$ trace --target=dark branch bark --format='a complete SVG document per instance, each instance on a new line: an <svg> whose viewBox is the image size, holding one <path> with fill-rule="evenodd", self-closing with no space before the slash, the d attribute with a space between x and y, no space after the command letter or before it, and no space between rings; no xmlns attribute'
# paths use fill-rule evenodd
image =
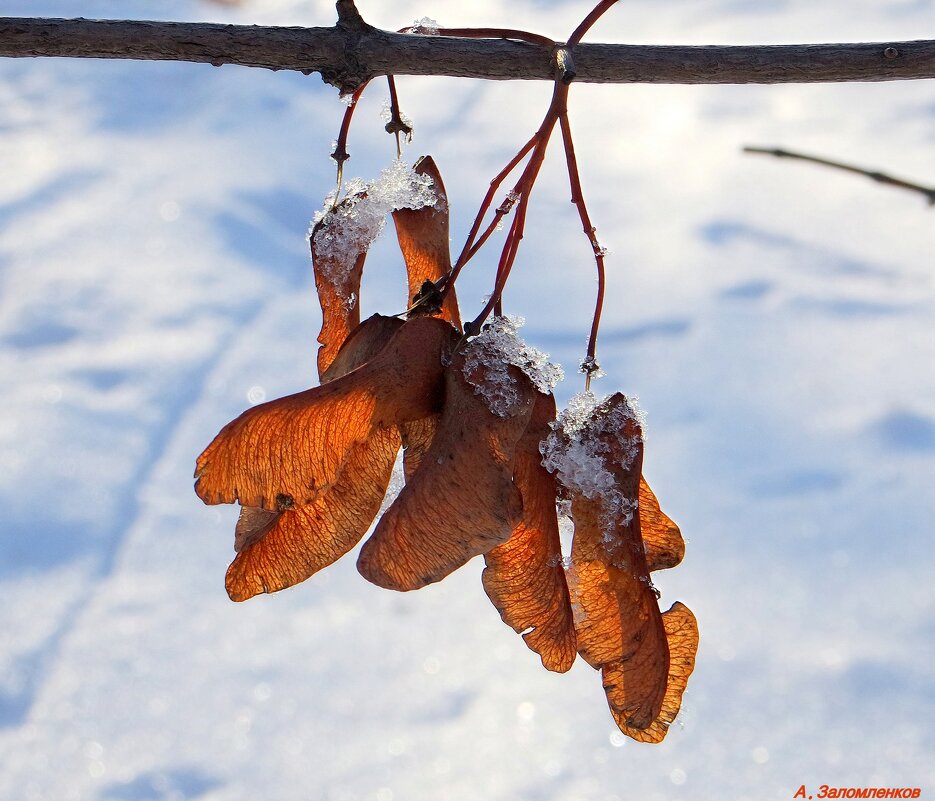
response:
<svg viewBox="0 0 935 801"><path fill-rule="evenodd" d="M296 28L160 22L0 18L0 57L42 56L168 60L320 72L324 80L348 92L366 79L382 75L432 75L492 79L552 80L555 74L550 52L525 42L469 39L391 33L371 27L359 19L342 19L332 28ZM906 42L765 46L652 46L581 44L574 47L576 81L606 83L732 84L879 81L935 77L935 40Z"/></svg>
<svg viewBox="0 0 935 801"><path fill-rule="evenodd" d="M925 196L930 206L935 206L935 187L928 187L880 172L837 161L778 148L769 148L750 146L744 146L743 152L753 154L768 155L780 158L786 158L800 160L860 175L882 184L919 193Z"/></svg>

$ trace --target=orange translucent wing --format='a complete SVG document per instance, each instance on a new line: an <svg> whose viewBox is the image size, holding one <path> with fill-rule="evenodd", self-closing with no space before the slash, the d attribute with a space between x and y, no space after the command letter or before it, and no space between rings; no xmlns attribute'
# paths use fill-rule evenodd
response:
<svg viewBox="0 0 935 801"><path fill-rule="evenodd" d="M660 713L668 674L668 651L662 620L642 555L631 546L634 534L638 537L638 523L617 527L612 536L620 540L610 556L601 517L603 511L599 502L577 496L572 499L572 515L575 525L569 581L572 600L578 613L576 627L579 653L597 670L614 664L628 687L627 706L618 711L632 728L647 728ZM621 550L626 550L629 565L624 565L620 557Z"/></svg>
<svg viewBox="0 0 935 801"><path fill-rule="evenodd" d="M432 416L399 425L404 453L404 476L406 483L410 481L424 459L437 431L440 415L432 415Z"/></svg>
<svg viewBox="0 0 935 801"><path fill-rule="evenodd" d="M611 711L621 731L634 739L643 742L657 743L663 740L680 709L682 697L693 669L699 638L697 623L693 614L685 605L677 602L662 616L669 652L669 667L665 693L660 713L649 727L639 729L628 726L626 710L629 706L626 672L619 664L606 666L603 671L604 685Z"/></svg>
<svg viewBox="0 0 935 801"><path fill-rule="evenodd" d="M458 354L445 372L445 403L437 431L418 469L380 520L371 538L363 546L358 561L358 569L367 580L389 589L412 590L440 580L472 558L507 540L522 515L522 500L512 480L514 449L528 422L532 409L535 390L527 378L515 368L510 368L521 397L505 417L495 415L463 374L464 357Z"/></svg>
<svg viewBox="0 0 935 801"><path fill-rule="evenodd" d="M195 490L205 503L233 503L279 511L313 502L322 491L333 485L351 449L367 440L375 431L432 414L440 409L444 385L442 355L448 351L457 335L448 323L434 318L416 318L405 323L375 358L345 376L315 388L252 408L223 428L197 460Z"/></svg>
<svg viewBox="0 0 935 801"><path fill-rule="evenodd" d="M668 671L668 646L655 592L650 580L640 532L639 516L614 507L612 502L598 493L591 499L574 487L569 487L575 531L573 540L569 578L572 601L576 610L576 627L579 653L593 667L600 669L612 664L617 665L627 684L626 708L618 710L629 726L640 729L650 726L661 710ZM627 417L620 432L604 429L597 444L605 468L613 477L617 495L636 504L642 463L642 438L638 423L631 417ZM594 415L612 415L616 406L627 403L619 393L595 409ZM637 442L635 455L628 454L628 442Z"/></svg>
<svg viewBox="0 0 935 801"><path fill-rule="evenodd" d="M276 512L253 507L243 507L235 530L235 550L238 554L227 573L227 589L232 600L242 601L262 592L273 592L299 583L338 559L354 546L368 529L379 510L389 482L400 441L395 428L379 430L365 442L351 449L336 483L311 503ZM335 359L322 377L323 381L336 379L371 360L386 345L389 338L404 323L397 319L374 315L355 329L342 345Z"/></svg>
<svg viewBox="0 0 935 801"><path fill-rule="evenodd" d="M374 314L352 331L341 345L327 369L320 373L321 384L343 376L360 366L370 361L386 346L388 342L404 323L402 319Z"/></svg>
<svg viewBox="0 0 935 801"><path fill-rule="evenodd" d="M362 272L369 242L358 235L359 242L354 241L355 229L350 219L342 213L348 206L359 201L359 195L347 198L323 216L315 225L309 237L317 294L322 311L322 327L318 337L320 344L317 362L319 377L323 375L333 360L342 344L350 333L360 323L359 295Z"/></svg>
<svg viewBox="0 0 935 801"><path fill-rule="evenodd" d="M437 200L436 204L418 209L400 209L392 213L399 243L407 268L410 305L426 281L436 282L451 270L449 230L449 206L444 184L434 160L429 156L424 156L414 165L414 173L432 177ZM460 316L453 286L449 291L438 315L460 330L461 325Z"/></svg>
<svg viewBox="0 0 935 801"><path fill-rule="evenodd" d="M514 465L514 480L523 500L523 516L507 541L485 554L486 567L482 575L484 589L505 623L522 635L530 649L539 654L546 669L558 672L570 670L576 656L576 640L573 617L562 560L555 500L555 480L541 464L540 443L549 433L548 423L555 418L555 402L552 395L537 394L532 418L517 447Z"/></svg>
<svg viewBox="0 0 935 801"><path fill-rule="evenodd" d="M226 586L232 601L243 601L258 594L274 592L301 582L335 561L352 549L366 532L379 510L389 482L400 441L395 428L379 431L364 443L352 449L337 482L314 502L277 513L254 510L247 514L255 521L261 523L261 534L242 548L227 571Z"/></svg>
<svg viewBox="0 0 935 801"><path fill-rule="evenodd" d="M643 539L648 568L651 572L675 567L682 561L685 551L685 545L678 526L662 512L658 500L646 481L641 476L639 490L639 511L641 534Z"/></svg>

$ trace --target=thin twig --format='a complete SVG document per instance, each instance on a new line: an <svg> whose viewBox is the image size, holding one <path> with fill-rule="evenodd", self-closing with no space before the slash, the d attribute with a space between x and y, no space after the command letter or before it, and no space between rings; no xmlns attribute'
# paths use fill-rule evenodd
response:
<svg viewBox="0 0 935 801"><path fill-rule="evenodd" d="M570 47L577 45L588 31L618 0L602 0L582 21L569 38L567 43Z"/></svg>
<svg viewBox="0 0 935 801"><path fill-rule="evenodd" d="M541 125L532 139L535 143L525 168L514 190L518 197L518 206L499 261L494 290L481 312L473 321L465 325L465 333L475 334L479 332L484 322L493 310L500 305L501 296L515 260L519 244L524 235L525 219L530 195L541 168L552 132L560 115L566 107L569 85L555 79L552 100Z"/></svg>
<svg viewBox="0 0 935 801"><path fill-rule="evenodd" d="M770 148L750 146L745 146L742 151L746 153L769 155L776 157L797 159L861 175L879 183L919 193L925 196L930 206L935 206L935 187L928 187L880 172L832 160L777 148Z"/></svg>
<svg viewBox="0 0 935 801"><path fill-rule="evenodd" d="M596 356L596 347L604 300L606 283L606 274L604 260L605 250L600 244L597 238L596 230L591 221L583 195L567 110L559 118L565 151L571 191L571 200L578 212L584 232L591 245L596 265L598 284L595 306L588 343L586 357L580 366L585 375L585 391L589 391L592 375L601 371Z"/></svg>
<svg viewBox="0 0 935 801"><path fill-rule="evenodd" d="M508 213L515 203L516 198L515 191L496 211L493 220L481 236L479 240L475 241L481 225L496 193L504 180L533 148L538 141L534 134L499 174L491 180L489 188L481 204L463 248L452 269L450 276L445 282L446 288L454 283L463 268L485 242L496 228L503 216Z"/></svg>
<svg viewBox="0 0 935 801"><path fill-rule="evenodd" d="M343 180L343 170L344 162L351 157L347 149L347 141L351 122L359 100L369 82L364 82L351 95L343 118L338 137L335 144L335 151L330 155L337 165L337 187L335 195L335 203L337 203Z"/></svg>
<svg viewBox="0 0 935 801"><path fill-rule="evenodd" d="M401 133L405 135L407 139L407 143L412 141L412 127L403 118L399 106L398 98L394 76L390 75L387 77L390 100L390 120L386 123L385 128L387 132L395 135L397 150L397 158L402 158L402 149L400 135Z"/></svg>

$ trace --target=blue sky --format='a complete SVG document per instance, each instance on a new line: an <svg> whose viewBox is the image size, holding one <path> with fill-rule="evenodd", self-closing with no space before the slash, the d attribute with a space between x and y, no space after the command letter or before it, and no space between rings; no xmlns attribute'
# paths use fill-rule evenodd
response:
<svg viewBox="0 0 935 801"><path fill-rule="evenodd" d="M583 663L564 676L548 675L482 595L477 559L439 585L401 596L367 585L349 557L295 589L234 605L223 590L236 511L202 505L190 488L194 458L222 425L249 405L312 385L319 315L305 243L306 227L334 180L328 156L344 107L318 77L183 64L9 59L0 62L0 355L6 402L0 421L0 588L0 798L76 800L392 799L790 799L800 785L935 787L932 489L935 472L933 214L919 197L820 168L740 155L743 144L779 145L848 160L935 185L935 86L931 81L840 86L726 87L575 86L570 109L591 216L611 255L598 391L637 394L648 416L646 475L689 543L684 564L657 578L665 605L681 599L697 614L703 639L679 724L657 748L624 741L616 732L595 673ZM620 4L595 30L594 41L728 43L909 39L935 36L933 2L788 3L689 2ZM543 84L400 78L401 105L417 126L405 156L434 155L451 196L453 248L459 247L487 183L538 124L549 96ZM563 162L553 149L536 192L505 310L526 317L525 338L566 366L560 402L581 388L574 370L584 350L595 286L590 251L569 201ZM137 3L6 1L0 13L325 25L334 21L331 3L279 0L230 8L187 0ZM369 5L359 0L365 19L394 29L427 15L449 25L509 25L561 36L589 9L586 2ZM347 174L373 178L395 155L379 116L384 89L374 85L357 114ZM399 311L403 270L390 230L371 251L363 293L365 313ZM458 290L465 315L479 308L492 283L494 252L467 271Z"/></svg>

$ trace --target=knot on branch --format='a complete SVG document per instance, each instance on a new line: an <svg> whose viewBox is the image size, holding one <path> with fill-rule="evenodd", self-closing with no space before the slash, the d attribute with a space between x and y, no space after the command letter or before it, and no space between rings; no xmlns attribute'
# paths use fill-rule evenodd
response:
<svg viewBox="0 0 935 801"><path fill-rule="evenodd" d="M366 23L356 7L354 0L337 0L336 9L338 18L335 28L342 35L343 43L342 59L329 68L320 71L323 81L338 88L341 94L350 94L374 76L366 67L358 54L362 38L379 33L376 28Z"/></svg>
<svg viewBox="0 0 935 801"><path fill-rule="evenodd" d="M370 27L365 22L356 7L354 0L337 0L336 5L336 9L338 17L337 26L343 30L361 33L365 32Z"/></svg>
<svg viewBox="0 0 935 801"><path fill-rule="evenodd" d="M558 47L555 53L555 61L558 80L567 85L573 81L577 73L571 49L566 44Z"/></svg>

